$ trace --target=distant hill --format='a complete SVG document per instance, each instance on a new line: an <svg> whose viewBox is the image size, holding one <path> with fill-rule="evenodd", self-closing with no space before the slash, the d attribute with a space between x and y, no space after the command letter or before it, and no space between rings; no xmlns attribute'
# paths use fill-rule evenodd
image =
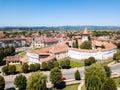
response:
<svg viewBox="0 0 120 90"><path fill-rule="evenodd" d="M52 27L43 26L31 27L25 27L27 26L21 27L11 27L7 26L9 27L0 27L0 29L8 30L15 29L23 30L34 29L39 29L52 30L50 29L55 30L59 30L64 29L62 30L66 29L64 30L69 29L83 29L87 26L50 26ZM89 29L98 30L102 30L102 29L106 30L110 29L108 30L120 30L120 26L88 26L86 27Z"/></svg>

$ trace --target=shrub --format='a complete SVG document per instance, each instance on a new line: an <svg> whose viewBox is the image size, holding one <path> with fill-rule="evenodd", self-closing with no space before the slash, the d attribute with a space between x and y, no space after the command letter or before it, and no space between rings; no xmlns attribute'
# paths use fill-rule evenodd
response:
<svg viewBox="0 0 120 90"><path fill-rule="evenodd" d="M22 72L27 73L28 71L29 66L27 65L29 64L25 63L22 65Z"/></svg>
<svg viewBox="0 0 120 90"><path fill-rule="evenodd" d="M53 62L48 62L47 65L49 70L50 70L54 67Z"/></svg>
<svg viewBox="0 0 120 90"><path fill-rule="evenodd" d="M48 68L47 67L47 63L45 62L42 63L42 68L43 70L47 70Z"/></svg>
<svg viewBox="0 0 120 90"><path fill-rule="evenodd" d="M85 66L89 66L94 63L96 62L96 61L94 57L89 57L89 58L84 60Z"/></svg>
<svg viewBox="0 0 120 90"><path fill-rule="evenodd" d="M111 76L111 71L110 67L106 66L104 66L105 72L106 72L106 76L109 77Z"/></svg>
<svg viewBox="0 0 120 90"><path fill-rule="evenodd" d="M16 71L16 66L14 65L10 65L8 66L9 72L14 74Z"/></svg>
<svg viewBox="0 0 120 90"><path fill-rule="evenodd" d="M27 80L25 76L23 75L20 75L16 76L16 77L14 81L15 86L20 90L24 90L26 87L26 82Z"/></svg>
<svg viewBox="0 0 120 90"><path fill-rule="evenodd" d="M76 81L77 80L81 80L81 77L79 71L77 70L74 75Z"/></svg>
<svg viewBox="0 0 120 90"><path fill-rule="evenodd" d="M56 61L53 62L54 66L55 67L59 67L59 63Z"/></svg>
<svg viewBox="0 0 120 90"><path fill-rule="evenodd" d="M8 72L8 66L3 66L2 68L2 72L5 74L9 73Z"/></svg>
<svg viewBox="0 0 120 90"><path fill-rule="evenodd" d="M36 63L35 66L35 71L36 71L40 70L40 66L41 68L40 64Z"/></svg>
<svg viewBox="0 0 120 90"><path fill-rule="evenodd" d="M65 61L61 61L61 66L62 68L66 68L66 69L70 68L70 60L63 60Z"/></svg>
<svg viewBox="0 0 120 90"><path fill-rule="evenodd" d="M5 81L4 77L0 76L0 90L4 90L5 86Z"/></svg>
<svg viewBox="0 0 120 90"><path fill-rule="evenodd" d="M29 68L30 66L30 71L35 71L35 65L34 64L30 64Z"/></svg>
<svg viewBox="0 0 120 90"><path fill-rule="evenodd" d="M102 90L117 90L117 87L114 80L112 78L108 78L103 85Z"/></svg>

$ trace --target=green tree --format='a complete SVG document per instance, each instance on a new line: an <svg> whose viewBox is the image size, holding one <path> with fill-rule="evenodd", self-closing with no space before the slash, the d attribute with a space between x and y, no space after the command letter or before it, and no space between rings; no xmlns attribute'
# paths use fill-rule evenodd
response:
<svg viewBox="0 0 120 90"><path fill-rule="evenodd" d="M16 76L16 77L14 81L15 86L20 90L24 90L26 88L26 84L27 80L25 76L23 75L20 75Z"/></svg>
<svg viewBox="0 0 120 90"><path fill-rule="evenodd" d="M54 66L55 67L59 67L59 63L56 61L53 62Z"/></svg>
<svg viewBox="0 0 120 90"><path fill-rule="evenodd" d="M66 59L66 60L61 61L61 66L62 68L66 68L66 69L70 68L70 60Z"/></svg>
<svg viewBox="0 0 120 90"><path fill-rule="evenodd" d="M46 85L47 78L46 75L45 75L42 73L38 72L34 72L34 74L33 72L29 78L28 77L27 85L27 89L30 90L47 90Z"/></svg>
<svg viewBox="0 0 120 90"><path fill-rule="evenodd" d="M54 83L54 88L58 83L59 85L62 81L62 74L59 68L56 67L52 69L50 73L50 80L52 83L53 85Z"/></svg>
<svg viewBox="0 0 120 90"><path fill-rule="evenodd" d="M96 62L96 61L94 57L89 57L89 58L84 60L85 66L89 66L94 63Z"/></svg>
<svg viewBox="0 0 120 90"><path fill-rule="evenodd" d="M50 60L47 64L49 70L51 70L54 66L53 62L50 62Z"/></svg>
<svg viewBox="0 0 120 90"><path fill-rule="evenodd" d="M42 68L43 70L47 70L48 68L47 63L45 62L42 63Z"/></svg>
<svg viewBox="0 0 120 90"><path fill-rule="evenodd" d="M16 66L14 65L9 65L8 68L10 73L14 74L16 71Z"/></svg>
<svg viewBox="0 0 120 90"><path fill-rule="evenodd" d="M35 65L34 64L30 64L29 68L30 66L30 71L35 71Z"/></svg>
<svg viewBox="0 0 120 90"><path fill-rule="evenodd" d="M40 64L36 63L35 66L35 71L36 71L40 70L40 66L41 68Z"/></svg>
<svg viewBox="0 0 120 90"><path fill-rule="evenodd" d="M26 63L25 62L22 66L22 72L27 73L28 71L29 65Z"/></svg>
<svg viewBox="0 0 120 90"><path fill-rule="evenodd" d="M113 61L114 59L117 63L120 59L120 52L116 52L113 56Z"/></svg>
<svg viewBox="0 0 120 90"><path fill-rule="evenodd" d="M80 46L81 49L92 49L92 45L91 41L84 41Z"/></svg>
<svg viewBox="0 0 120 90"><path fill-rule="evenodd" d="M6 74L4 75L8 74L8 66L3 66L2 69L3 74Z"/></svg>
<svg viewBox="0 0 120 90"><path fill-rule="evenodd" d="M78 48L78 39L76 39L73 45L73 48Z"/></svg>
<svg viewBox="0 0 120 90"><path fill-rule="evenodd" d="M106 75L105 70L102 65L98 64L92 64L91 66L87 67L85 67L85 84L86 90L102 90L102 86L106 79Z"/></svg>
<svg viewBox="0 0 120 90"><path fill-rule="evenodd" d="M5 86L5 81L4 77L0 76L0 90L4 90Z"/></svg>
<svg viewBox="0 0 120 90"><path fill-rule="evenodd" d="M112 76L111 75L111 71L110 67L106 66L103 66L105 70L107 78L108 77Z"/></svg>
<svg viewBox="0 0 120 90"><path fill-rule="evenodd" d="M79 71L77 70L74 75L76 81L77 80L81 80L81 77Z"/></svg>
<svg viewBox="0 0 120 90"><path fill-rule="evenodd" d="M103 85L102 90L117 90L117 87L115 82L112 78L108 78Z"/></svg>

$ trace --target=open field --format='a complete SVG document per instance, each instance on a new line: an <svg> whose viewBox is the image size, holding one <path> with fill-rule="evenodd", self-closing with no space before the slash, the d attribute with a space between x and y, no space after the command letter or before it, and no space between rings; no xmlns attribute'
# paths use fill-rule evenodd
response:
<svg viewBox="0 0 120 90"><path fill-rule="evenodd" d="M70 64L71 68L77 67L81 67L84 66L84 62L82 60L81 62L74 60L70 59ZM61 61L66 60L64 59L62 60L58 60L58 61L60 65Z"/></svg>

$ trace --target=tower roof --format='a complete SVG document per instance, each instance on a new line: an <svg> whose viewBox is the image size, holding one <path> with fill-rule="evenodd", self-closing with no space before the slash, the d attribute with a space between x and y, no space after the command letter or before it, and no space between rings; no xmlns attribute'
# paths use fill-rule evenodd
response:
<svg viewBox="0 0 120 90"><path fill-rule="evenodd" d="M89 34L86 26L82 34Z"/></svg>

